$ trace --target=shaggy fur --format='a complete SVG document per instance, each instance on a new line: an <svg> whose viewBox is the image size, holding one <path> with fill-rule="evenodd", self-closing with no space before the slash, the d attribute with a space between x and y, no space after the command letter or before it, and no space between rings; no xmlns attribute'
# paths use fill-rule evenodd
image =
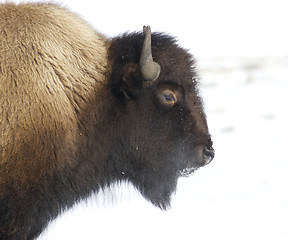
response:
<svg viewBox="0 0 288 240"><path fill-rule="evenodd" d="M184 50L177 45L174 39L163 34L152 34L152 52L154 59L161 65L161 74L157 80L148 83L143 80L138 64L144 39L143 33L125 34L111 40L94 31L85 22L66 10L51 4L0 4L0 194L0 239L32 239L38 236L51 220L78 201L116 181L131 181L148 200L163 209L169 207L171 194L175 191L178 177L186 169L195 169L205 164L204 147L212 149L212 146L201 101L197 91L197 76L195 72L193 58ZM175 102L171 102L171 96L177 98Z"/></svg>

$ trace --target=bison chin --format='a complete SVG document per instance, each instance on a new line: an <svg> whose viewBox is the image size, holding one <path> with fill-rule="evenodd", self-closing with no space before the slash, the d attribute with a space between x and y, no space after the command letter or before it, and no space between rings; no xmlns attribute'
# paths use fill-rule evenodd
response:
<svg viewBox="0 0 288 240"><path fill-rule="evenodd" d="M150 176L146 176L143 180L142 184L138 185L138 188L143 196L153 204L163 210L170 209L172 195L176 192L177 184L179 177L188 177L194 173L199 167L193 167L191 166L177 171L173 173L170 171L165 172L165 169L162 174L158 172L154 172Z"/></svg>
<svg viewBox="0 0 288 240"><path fill-rule="evenodd" d="M138 163L142 162L138 159L133 167L130 167L130 171L128 170L126 176L128 181L132 182L134 186L138 189L145 198L156 206L163 210L170 208L171 198L176 189L179 177L187 177L194 173L198 169L210 163L214 156L214 151L212 147L201 144L194 146L189 142L181 141L179 145L174 144L173 151L169 152L165 150L155 158L152 153L152 157L147 161L143 161L142 165ZM150 164L146 165L148 161Z"/></svg>
<svg viewBox="0 0 288 240"><path fill-rule="evenodd" d="M154 169L150 169L148 174L146 170L144 174L138 174L136 179L131 180L134 184L139 190L144 197L153 204L163 210L169 209L171 204L171 200L172 196L176 191L177 184L179 177L188 177L197 170L201 166L193 167L189 163L186 168L177 168L175 165L168 167L167 166L162 169L158 171Z"/></svg>
<svg viewBox="0 0 288 240"><path fill-rule="evenodd" d="M158 207L163 210L170 208L171 196L175 193L178 179L178 174L174 174L166 172L166 175L163 170L162 173L153 170L151 173L142 175L142 177L138 175L137 179L132 180L133 183L143 196L154 205Z"/></svg>

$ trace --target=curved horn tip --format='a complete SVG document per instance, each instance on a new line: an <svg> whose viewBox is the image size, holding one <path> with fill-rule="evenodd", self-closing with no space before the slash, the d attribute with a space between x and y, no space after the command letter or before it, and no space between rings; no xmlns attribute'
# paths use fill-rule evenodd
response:
<svg viewBox="0 0 288 240"><path fill-rule="evenodd" d="M143 29L143 33L145 34L147 30L151 32L151 27L149 25L145 26L144 24Z"/></svg>

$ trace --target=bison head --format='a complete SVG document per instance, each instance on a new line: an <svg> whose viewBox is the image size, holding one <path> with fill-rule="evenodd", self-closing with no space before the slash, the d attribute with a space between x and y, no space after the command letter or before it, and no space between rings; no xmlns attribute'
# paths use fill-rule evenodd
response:
<svg viewBox="0 0 288 240"><path fill-rule="evenodd" d="M110 82L110 88L113 94L118 111L115 132L118 140L117 155L117 166L115 170L118 174L118 178L132 182L149 201L163 209L167 208L170 204L171 195L175 190L179 176L186 176L201 167L209 163L214 158L214 153L201 98L198 93L197 82L198 77L195 68L195 60L188 52L177 45L175 39L161 33L151 34L150 27L144 29L144 34L139 33L127 34L113 39L110 49L109 56L113 66Z"/></svg>

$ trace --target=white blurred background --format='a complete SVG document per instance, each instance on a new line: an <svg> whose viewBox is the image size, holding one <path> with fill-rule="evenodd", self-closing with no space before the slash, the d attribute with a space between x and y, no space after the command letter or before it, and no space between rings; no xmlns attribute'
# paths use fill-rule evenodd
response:
<svg viewBox="0 0 288 240"><path fill-rule="evenodd" d="M271 239L284 240L288 239L288 158L287 150L288 120L287 106L288 102L288 2L284 0L229 0L154 1L148 0L144 1L126 0L116 1L60 0L56 1L86 19L93 27L110 37L129 31L141 31L143 25L151 25L153 31L162 31L177 37L181 46L189 50L198 60L198 66L201 77L201 92L205 102L207 117L216 152L216 156L213 162L190 177L179 180L178 191L173 199L171 211L163 212L144 200L130 185L121 185L91 198L67 212L53 222L45 233L41 235L40 240L61 239L168 239L215 239L228 240Z"/></svg>

